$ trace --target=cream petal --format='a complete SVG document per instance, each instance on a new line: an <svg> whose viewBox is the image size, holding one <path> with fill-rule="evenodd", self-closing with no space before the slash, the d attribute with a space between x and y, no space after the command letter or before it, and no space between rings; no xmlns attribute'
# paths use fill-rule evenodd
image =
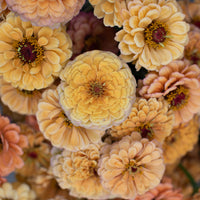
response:
<svg viewBox="0 0 200 200"><path fill-rule="evenodd" d="M144 37L143 33L139 32L135 34L134 40L136 45L141 48L142 47L144 46Z"/></svg>
<svg viewBox="0 0 200 200"><path fill-rule="evenodd" d="M46 56L49 61L53 64L59 64L60 60L60 58L55 52L51 51L45 51L44 55Z"/></svg>
<svg viewBox="0 0 200 200"><path fill-rule="evenodd" d="M179 21L177 22L172 23L174 24L170 24L169 29L170 32L177 34L185 34L189 31L188 26L186 23L187 22Z"/></svg>

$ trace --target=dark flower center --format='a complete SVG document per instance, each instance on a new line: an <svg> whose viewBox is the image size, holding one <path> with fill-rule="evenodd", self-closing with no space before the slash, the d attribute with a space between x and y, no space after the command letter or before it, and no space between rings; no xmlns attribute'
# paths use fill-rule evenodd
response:
<svg viewBox="0 0 200 200"><path fill-rule="evenodd" d="M191 23L198 27L199 29L200 27L200 16L196 16L192 19Z"/></svg>
<svg viewBox="0 0 200 200"><path fill-rule="evenodd" d="M62 112L60 113L60 117L64 118L64 121L67 126L68 127L70 128L74 125L72 123L65 114L66 113Z"/></svg>
<svg viewBox="0 0 200 200"><path fill-rule="evenodd" d="M36 159L38 156L36 152L31 152L27 155L33 159Z"/></svg>
<svg viewBox="0 0 200 200"><path fill-rule="evenodd" d="M99 82L96 81L91 83L90 82L89 91L92 96L99 97L103 95L104 93L104 84L103 84Z"/></svg>
<svg viewBox="0 0 200 200"><path fill-rule="evenodd" d="M144 138L152 139L153 135L153 131L150 125L151 124L146 123L148 124L143 124L140 126L136 128L136 131L140 133L143 139Z"/></svg>
<svg viewBox="0 0 200 200"><path fill-rule="evenodd" d="M183 86L178 86L175 90L170 92L170 93L165 96L166 100L170 103L172 109L177 110L177 109L181 109L183 106L187 104L189 97L189 93L188 89Z"/></svg>
<svg viewBox="0 0 200 200"><path fill-rule="evenodd" d="M135 167L131 167L131 170L134 174L137 170L137 168Z"/></svg>
<svg viewBox="0 0 200 200"><path fill-rule="evenodd" d="M156 21L158 22L153 21L151 24L150 23L146 29L145 28L144 34L145 42L151 47L155 48L159 47L163 47L164 46L163 42L165 41L168 36L167 36L168 30L167 32L167 27L164 23L160 22Z"/></svg>

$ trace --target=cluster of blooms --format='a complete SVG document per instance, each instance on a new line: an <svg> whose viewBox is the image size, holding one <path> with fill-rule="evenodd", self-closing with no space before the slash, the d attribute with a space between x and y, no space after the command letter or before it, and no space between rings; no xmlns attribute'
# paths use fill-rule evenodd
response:
<svg viewBox="0 0 200 200"><path fill-rule="evenodd" d="M200 1L195 2L170 0L0 0L0 163L0 200L75 200L79 198L96 199L162 200L200 200L200 190L197 184L200 180L200 164L198 139L199 135L200 93ZM9 175L14 175L15 182L9 182Z"/></svg>

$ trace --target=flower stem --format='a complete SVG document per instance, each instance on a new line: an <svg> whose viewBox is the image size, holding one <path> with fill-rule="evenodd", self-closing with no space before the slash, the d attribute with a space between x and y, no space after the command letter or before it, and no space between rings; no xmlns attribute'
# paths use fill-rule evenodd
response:
<svg viewBox="0 0 200 200"><path fill-rule="evenodd" d="M193 189L193 191L192 195L193 195L198 192L199 186L198 188L198 184L197 184L192 176L184 166L180 163L179 163L178 167L182 170L189 180L191 185L192 185Z"/></svg>

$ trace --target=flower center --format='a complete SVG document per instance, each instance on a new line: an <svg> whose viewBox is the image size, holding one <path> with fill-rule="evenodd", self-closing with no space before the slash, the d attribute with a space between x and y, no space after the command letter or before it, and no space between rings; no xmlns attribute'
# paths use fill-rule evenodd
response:
<svg viewBox="0 0 200 200"><path fill-rule="evenodd" d="M64 118L64 121L67 127L72 128L73 124L71 122L65 114L66 113L62 112L60 113L60 117Z"/></svg>
<svg viewBox="0 0 200 200"><path fill-rule="evenodd" d="M24 64L26 63L35 65L39 63L43 58L44 54L44 52L43 48L38 45L36 37L32 36L28 38L22 38L24 39L20 42L18 42L14 45L17 51L17 54L18 56Z"/></svg>
<svg viewBox="0 0 200 200"><path fill-rule="evenodd" d="M27 155L33 159L36 159L38 156L36 152L31 152Z"/></svg>
<svg viewBox="0 0 200 200"><path fill-rule="evenodd" d="M195 49L192 51L188 49L188 51L186 48L185 53L185 57L193 63L191 64L195 64L200 65L200 51L199 53L198 49Z"/></svg>
<svg viewBox="0 0 200 200"><path fill-rule="evenodd" d="M180 109L187 104L189 97L189 90L183 86L178 86L175 90L170 92L170 93L165 96L166 100L168 101L170 105L173 110L178 110Z"/></svg>
<svg viewBox="0 0 200 200"><path fill-rule="evenodd" d="M153 135L153 131L150 124L148 122L147 124L143 124L135 129L137 130L136 131L140 133L143 138L145 138L152 139Z"/></svg>
<svg viewBox="0 0 200 200"><path fill-rule="evenodd" d="M133 176L136 174L134 173L137 173L139 169L139 166L137 166L134 160L132 160L125 166L126 168L127 169L123 172L128 171L129 174Z"/></svg>
<svg viewBox="0 0 200 200"><path fill-rule="evenodd" d="M22 90L18 89L17 88L17 92L24 96L33 96L34 91L24 90L23 88Z"/></svg>
<svg viewBox="0 0 200 200"><path fill-rule="evenodd" d="M144 34L145 42L151 47L155 48L162 47L164 46L163 42L165 42L166 38L170 36L167 36L168 32L167 30L167 26L163 23L158 21L154 21L150 24L149 24L147 28L145 29Z"/></svg>
<svg viewBox="0 0 200 200"><path fill-rule="evenodd" d="M95 82L90 83L89 90L90 94L95 97L99 97L103 95L104 93L104 86L106 85L99 82L95 81Z"/></svg>

